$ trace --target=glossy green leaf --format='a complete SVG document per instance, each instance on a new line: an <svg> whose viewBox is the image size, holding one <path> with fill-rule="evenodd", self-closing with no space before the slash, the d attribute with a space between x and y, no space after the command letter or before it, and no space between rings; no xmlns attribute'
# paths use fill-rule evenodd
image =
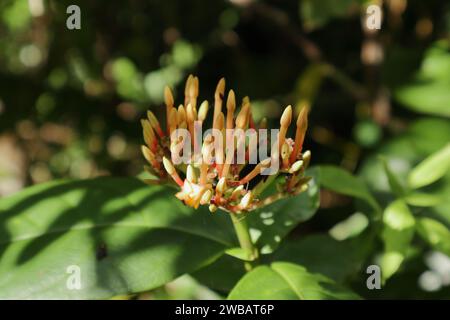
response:
<svg viewBox="0 0 450 320"><path fill-rule="evenodd" d="M231 248L226 250L225 252L226 254L241 260L246 261L252 261L256 259L253 257L249 257L249 256L248 252L240 247L234 247L236 248Z"/></svg>
<svg viewBox="0 0 450 320"><path fill-rule="evenodd" d="M404 187L401 183L399 179L396 175L391 169L390 167L387 159L381 156L380 155L380 159L383 165L384 170L386 175L391 189L393 193L395 193L398 197L402 197L405 193L406 192Z"/></svg>
<svg viewBox="0 0 450 320"><path fill-rule="evenodd" d="M302 266L286 262L275 262L268 266L260 266L245 275L237 284L228 296L228 299L235 299L280 300L284 299L297 300L347 299L358 299L357 295L339 286L332 280L320 274L314 274L310 273Z"/></svg>
<svg viewBox="0 0 450 320"><path fill-rule="evenodd" d="M383 134L381 126L372 120L363 120L358 122L354 125L353 132L354 137L358 144L369 149L379 142Z"/></svg>
<svg viewBox="0 0 450 320"><path fill-rule="evenodd" d="M450 197L448 196L450 193L450 171L441 179L436 183L426 188L427 191L430 190L428 193L434 196L436 201L439 201L434 206L426 208L428 212L432 215L436 215L443 219L447 224L450 224Z"/></svg>
<svg viewBox="0 0 450 320"><path fill-rule="evenodd" d="M306 191L296 196L278 201L273 204L252 212L247 217L252 237L256 242L257 246L261 249L261 253L266 254L273 252L285 236L301 222L308 220L314 215L320 204L318 182L319 178L317 169L312 168L307 170L305 175L313 178L308 182L309 187Z"/></svg>
<svg viewBox="0 0 450 320"><path fill-rule="evenodd" d="M341 168L334 166L322 165L324 166L320 166L320 182L321 186L334 191L338 193L358 198L367 202L373 208L377 211L380 210L379 205L369 191L365 184L359 179L355 177L345 170Z"/></svg>
<svg viewBox="0 0 450 320"><path fill-rule="evenodd" d="M443 198L439 195L431 194L429 193L413 192L403 197L406 202L406 203L412 206L423 207L430 207L435 206L443 202Z"/></svg>
<svg viewBox="0 0 450 320"><path fill-rule="evenodd" d="M378 192L385 193L390 192L390 187L381 162L379 161L378 156L381 155L389 159L390 168L394 171L399 178L407 180L407 176L416 164L431 154L444 147L448 142L448 138L450 135L450 122L444 119L430 118L422 118L412 123L404 133L396 136L386 142L362 163L360 174L370 189Z"/></svg>
<svg viewBox="0 0 450 320"><path fill-rule="evenodd" d="M444 253L450 257L450 231L445 225L441 223L436 220L429 218L420 218L417 223L417 229L420 236L429 244L435 249Z"/></svg>
<svg viewBox="0 0 450 320"><path fill-rule="evenodd" d="M212 215L202 210L197 211L191 210L178 201L169 201L175 190L158 187L149 187L135 178L99 178L94 180L53 182L32 187L14 196L0 200L0 298L58 298L65 299L104 298L152 289L161 285L185 273L193 271L214 261L228 248L236 245L229 217L223 214ZM66 272L72 266L79 267L81 278L81 290L70 290L66 285L70 275Z"/></svg>
<svg viewBox="0 0 450 320"><path fill-rule="evenodd" d="M450 117L450 92L449 90L450 82L435 82L419 80L397 89L396 98L403 104L416 111L424 113Z"/></svg>
<svg viewBox="0 0 450 320"><path fill-rule="evenodd" d="M410 187L415 188L419 188L430 184L436 181L444 176L449 171L450 167L450 144L449 144L443 148L435 153L431 155L413 169L409 175L408 180Z"/></svg>
<svg viewBox="0 0 450 320"><path fill-rule="evenodd" d="M381 260L381 266L383 278L388 279L399 269L401 264L406 256L411 241L414 234L415 220L406 203L402 200L396 200L387 206L383 214L383 226L382 237L384 244L384 253Z"/></svg>
<svg viewBox="0 0 450 320"><path fill-rule="evenodd" d="M363 162L360 172L360 175L371 189L375 191L380 201L391 201L391 189L387 180L382 164L378 158L380 154L388 158L390 167L401 180L407 181L408 175L415 165L431 154L445 147L448 143L448 138L450 135L450 121L445 119L431 118L422 118L412 123L404 133L397 136L385 143ZM429 207L425 209L430 213L438 215L450 223L450 197L446 196L450 193L450 171L445 176L435 183L425 187L418 195L418 190L410 193L405 196L405 201L412 206Z"/></svg>
<svg viewBox="0 0 450 320"><path fill-rule="evenodd" d="M359 272L361 265L370 249L371 240L364 235L354 239L342 241L338 241L326 234L317 234L308 236L303 239L295 240L287 240L280 246L274 254L272 259L275 261L283 261L295 263L303 266L311 272L322 274L340 283Z"/></svg>
<svg viewBox="0 0 450 320"><path fill-rule="evenodd" d="M219 292L230 292L231 290L246 272L243 261L229 255L222 255L219 259L195 272L191 275L204 285Z"/></svg>
<svg viewBox="0 0 450 320"><path fill-rule="evenodd" d="M360 212L356 212L349 217L333 226L329 231L329 234L335 239L340 241L348 239L356 236L360 234L367 228L369 224L369 220L367 216Z"/></svg>

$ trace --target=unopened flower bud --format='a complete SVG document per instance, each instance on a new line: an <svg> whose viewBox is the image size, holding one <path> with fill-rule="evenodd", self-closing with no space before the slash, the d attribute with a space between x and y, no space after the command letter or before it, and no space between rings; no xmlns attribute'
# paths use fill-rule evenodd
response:
<svg viewBox="0 0 450 320"><path fill-rule="evenodd" d="M190 180L186 181L185 182L183 186L183 190L188 194L191 194L194 190L191 183L188 181Z"/></svg>
<svg viewBox="0 0 450 320"><path fill-rule="evenodd" d="M141 150L144 156L149 162L154 159L154 155L150 150L149 148L143 145L141 146Z"/></svg>
<svg viewBox="0 0 450 320"><path fill-rule="evenodd" d="M173 175L176 171L175 168L170 160L165 157L163 157L163 164L165 169L169 175Z"/></svg>
<svg viewBox="0 0 450 320"><path fill-rule="evenodd" d="M280 119L280 125L283 127L289 127L290 124L292 119L292 108L290 104L288 107L286 107Z"/></svg>
<svg viewBox="0 0 450 320"><path fill-rule="evenodd" d="M237 116L236 121L236 128L240 129L244 129L247 123L249 109L250 107L251 106L247 103L248 104L244 104L241 109Z"/></svg>
<svg viewBox="0 0 450 320"><path fill-rule="evenodd" d="M227 188L226 179L225 177L221 177L216 186L216 190L220 193L222 194L225 193L225 192Z"/></svg>
<svg viewBox="0 0 450 320"><path fill-rule="evenodd" d="M303 146L304 139L308 124L308 108L304 107L300 112L300 113L297 119L296 126L297 126L293 150L290 157L290 161L293 162L296 160Z"/></svg>
<svg viewBox="0 0 450 320"><path fill-rule="evenodd" d="M303 160L300 160L296 161L296 162L292 164L291 168L289 169L289 173L294 173L298 171L302 168L303 164Z"/></svg>
<svg viewBox="0 0 450 320"><path fill-rule="evenodd" d="M230 90L228 94L227 103L226 105L227 109L228 112L233 111L235 111L234 110L236 106L235 98L235 94L233 90Z"/></svg>
<svg viewBox="0 0 450 320"><path fill-rule="evenodd" d="M290 153L290 148L288 144L288 143L285 142L282 146L281 151L281 155L282 159L287 159L289 157Z"/></svg>
<svg viewBox="0 0 450 320"><path fill-rule="evenodd" d="M178 107L177 118L177 123L180 124L186 121L186 113L185 109L183 105L181 105Z"/></svg>
<svg viewBox="0 0 450 320"><path fill-rule="evenodd" d="M206 101L203 101L199 108L198 115L198 120L203 121L205 120L208 112L209 106L208 101L204 100Z"/></svg>
<svg viewBox="0 0 450 320"><path fill-rule="evenodd" d="M311 157L311 152L308 150L303 153L303 160L305 168L308 167Z"/></svg>
<svg viewBox="0 0 450 320"><path fill-rule="evenodd" d="M242 185L240 185L234 189L231 194L230 199L233 200L237 199L241 194L244 189L244 186Z"/></svg>
<svg viewBox="0 0 450 320"><path fill-rule="evenodd" d="M192 183L196 183L197 179L197 174L196 176L195 170L192 165L188 165L187 167L186 178L188 181Z"/></svg>
<svg viewBox="0 0 450 320"><path fill-rule="evenodd" d="M202 196L200 202L201 205L204 205L209 203L211 199L212 195L212 191L210 190L206 190Z"/></svg>
<svg viewBox="0 0 450 320"><path fill-rule="evenodd" d="M225 79L221 78L218 83L216 88L215 95L214 113L213 116L213 128L216 128L216 124L217 118L222 109L222 104L224 95L225 87Z"/></svg>
<svg viewBox="0 0 450 320"><path fill-rule="evenodd" d="M148 119L152 127L155 129L159 126L159 122L156 117L153 113L152 111L148 111L147 114Z"/></svg>
<svg viewBox="0 0 450 320"><path fill-rule="evenodd" d="M173 95L170 88L167 85L164 90L164 95L165 103L168 107L170 106L171 108L174 104L174 100Z"/></svg>

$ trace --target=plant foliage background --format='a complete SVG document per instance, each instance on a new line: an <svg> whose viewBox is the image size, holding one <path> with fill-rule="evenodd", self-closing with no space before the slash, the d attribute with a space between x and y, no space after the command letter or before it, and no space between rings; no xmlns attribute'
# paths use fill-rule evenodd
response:
<svg viewBox="0 0 450 320"><path fill-rule="evenodd" d="M450 4L439 0L331 1L308 0L276 1L237 0L223 1L78 1L82 17L82 30L66 29L66 8L74 1L34 0L2 0L0 10L0 298L252 298L275 299L381 298L450 298L450 37ZM266 116L274 127L284 106L311 107L309 129L304 146L312 151L311 185L308 192L251 214L248 218L253 238L262 255L260 265L246 273L242 261L232 252L238 245L227 214L187 209L172 196L175 190L147 186L139 180L144 163L138 147L142 142L139 120L149 108L163 119L163 86L169 84L181 98L186 77L192 72L200 77L200 98L211 100L217 80L224 75L228 87L251 97L256 121ZM383 5L384 18L381 30L373 34L363 28L361 20L368 3ZM66 267L75 264L82 268L83 290L66 290ZM367 290L367 265L381 265L383 282L381 290Z"/></svg>

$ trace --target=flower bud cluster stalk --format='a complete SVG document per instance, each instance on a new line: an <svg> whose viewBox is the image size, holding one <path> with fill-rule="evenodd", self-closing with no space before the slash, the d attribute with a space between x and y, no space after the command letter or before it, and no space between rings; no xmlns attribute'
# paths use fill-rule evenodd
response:
<svg viewBox="0 0 450 320"><path fill-rule="evenodd" d="M296 129L294 139L287 137L293 117L293 111L291 106L286 107L280 119L277 150L271 150L271 157L252 164L249 160L253 152L257 153L259 144L247 149L244 163L235 163L237 144L249 145L246 139L241 140L226 136L231 130L263 129L267 128L267 120L263 119L259 125L255 125L251 111L251 104L248 96L243 99L240 108L236 108L236 96L233 90L229 91L225 101L225 79L221 78L215 90L212 123L212 128L222 133L219 141L217 136L210 134L199 144L195 125L199 123L202 130L205 125L209 109L208 101L204 101L197 108L197 101L199 93L199 81L197 77L190 75L187 80L184 93L184 103L176 107L174 97L169 87L165 88L164 93L166 120L163 128L155 115L149 111L146 119L142 121L143 132L145 144L141 149L150 166L146 168L157 180L148 180L149 183L172 183L181 189L175 196L187 205L196 208L202 205L208 206L210 211L214 212L219 208L234 215L249 212L283 198L295 195L306 190L309 178L304 176L304 172L309 163L311 155L309 151L302 153L302 149L308 122L306 108L302 109L296 120ZM186 163L176 164L171 160L173 152L178 153L184 146L185 141L182 137L176 138L172 134L178 129L188 129L193 150L200 150L200 156L192 151L192 159ZM278 171L272 175L262 175L261 172L269 167L274 156L280 165ZM272 146L271 142L258 139L258 143L265 142ZM225 144L232 140L233 148ZM221 142L222 148L216 148L217 142ZM277 188L267 188L274 183ZM226 114L222 111L225 104Z"/></svg>

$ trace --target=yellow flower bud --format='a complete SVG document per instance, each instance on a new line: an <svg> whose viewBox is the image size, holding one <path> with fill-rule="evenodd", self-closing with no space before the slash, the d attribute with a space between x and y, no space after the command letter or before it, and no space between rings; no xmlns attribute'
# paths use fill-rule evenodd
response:
<svg viewBox="0 0 450 320"><path fill-rule="evenodd" d="M294 173L298 171L302 168L303 164L303 160L300 160L296 161L296 162L292 164L291 168L289 169L289 173Z"/></svg>
<svg viewBox="0 0 450 320"><path fill-rule="evenodd" d="M227 188L226 179L225 177L221 177L219 181L216 186L216 190L220 193L222 194L225 193L225 192Z"/></svg>
<svg viewBox="0 0 450 320"><path fill-rule="evenodd" d="M192 165L188 165L186 174L186 178L189 182L194 183L198 182L197 181L197 176L195 172L195 170Z"/></svg>
<svg viewBox="0 0 450 320"><path fill-rule="evenodd" d="M198 115L198 120L202 121L203 122L206 118L208 112L209 106L208 101L204 100L206 101L203 101L199 108Z"/></svg>
<svg viewBox="0 0 450 320"><path fill-rule="evenodd" d="M171 161L165 157L163 157L163 164L165 169L169 175L173 175L176 171L176 170Z"/></svg>
<svg viewBox="0 0 450 320"><path fill-rule="evenodd" d="M201 205L204 205L209 203L212 197L212 191L210 190L206 190L202 196L200 202Z"/></svg>
<svg viewBox="0 0 450 320"><path fill-rule="evenodd" d="M240 206L242 210L244 210L248 208L251 204L253 200L253 195L251 191L250 191L245 194L240 203Z"/></svg>

